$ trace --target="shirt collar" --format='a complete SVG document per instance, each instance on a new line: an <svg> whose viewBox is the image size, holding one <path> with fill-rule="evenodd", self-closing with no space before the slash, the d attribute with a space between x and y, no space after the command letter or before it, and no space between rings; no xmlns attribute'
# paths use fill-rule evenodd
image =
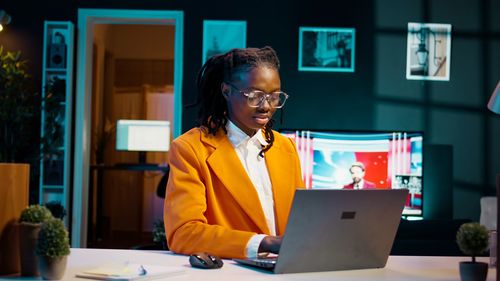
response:
<svg viewBox="0 0 500 281"><path fill-rule="evenodd" d="M251 142L256 144L254 145L265 146L268 144L264 138L263 134L261 129L258 130L254 136L250 137L232 122L229 119L226 125L227 134L228 138L234 147L237 147L245 143Z"/></svg>

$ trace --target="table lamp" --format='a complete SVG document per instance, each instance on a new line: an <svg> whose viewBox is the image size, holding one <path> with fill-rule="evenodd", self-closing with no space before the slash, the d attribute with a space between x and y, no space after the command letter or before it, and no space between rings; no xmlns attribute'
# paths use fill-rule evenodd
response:
<svg viewBox="0 0 500 281"><path fill-rule="evenodd" d="M500 80L492 94L487 106L489 110L495 113L500 115ZM499 252L500 254L500 243L497 242L500 241L498 227L500 224L500 215L498 211L500 204L500 173L496 175L497 199L497 224L496 251L497 258ZM496 280L500 280L500 263L498 263L498 257L497 259L496 266Z"/></svg>

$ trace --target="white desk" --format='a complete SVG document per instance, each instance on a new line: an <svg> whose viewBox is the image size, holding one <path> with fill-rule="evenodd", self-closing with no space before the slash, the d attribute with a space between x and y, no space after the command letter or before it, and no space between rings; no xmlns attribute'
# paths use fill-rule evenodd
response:
<svg viewBox="0 0 500 281"><path fill-rule="evenodd" d="M62 280L72 280L87 281L91 279L83 279L74 277L76 273L84 269L98 266L105 263L127 261L146 264L153 264L177 266L181 266L186 268L185 274L170 277L163 280L204 281L235 281L283 280L306 281L324 280L347 281L368 280L373 281L382 280L409 281L436 280L443 281L447 280L454 281L460 280L458 266L459 261L466 260L466 257L427 257L405 256L390 256L386 268L380 269L374 269L343 271L276 275L262 270L241 266L230 260L224 260L224 265L221 269L207 270L192 268L189 264L187 256L177 255L167 252L126 250L90 249L72 249L68 261L68 267ZM490 267L487 280L495 280L496 270ZM0 277L0 280L34 280L28 278L14 277ZM478 260L487 262L489 258L479 258Z"/></svg>

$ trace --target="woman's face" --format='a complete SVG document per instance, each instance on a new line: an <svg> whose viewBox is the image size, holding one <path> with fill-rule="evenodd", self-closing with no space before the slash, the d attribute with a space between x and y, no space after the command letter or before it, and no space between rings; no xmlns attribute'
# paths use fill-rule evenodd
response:
<svg viewBox="0 0 500 281"><path fill-rule="evenodd" d="M269 94L281 90L280 78L277 71L271 68L264 66L252 68L248 71L243 71L235 75L237 79L229 81L233 86L226 83L222 83L222 92L227 100L228 110L228 116L231 121L249 136L253 136L257 130L263 128L270 120L276 110L275 108L271 107L267 101L262 101L258 107L250 107L247 102L247 97L239 92L248 92L252 90L259 90Z"/></svg>

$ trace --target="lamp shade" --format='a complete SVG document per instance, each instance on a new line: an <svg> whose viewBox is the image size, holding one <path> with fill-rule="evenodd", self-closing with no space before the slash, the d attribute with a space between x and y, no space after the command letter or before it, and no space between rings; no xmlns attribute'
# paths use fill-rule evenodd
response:
<svg viewBox="0 0 500 281"><path fill-rule="evenodd" d="M492 94L487 106L488 108L488 109L497 114L500 114L500 80Z"/></svg>
<svg viewBox="0 0 500 281"><path fill-rule="evenodd" d="M417 52L416 50L417 60L420 65L423 65L427 64L428 54L429 53L427 49L425 44L421 43L421 45L420 43Z"/></svg>

